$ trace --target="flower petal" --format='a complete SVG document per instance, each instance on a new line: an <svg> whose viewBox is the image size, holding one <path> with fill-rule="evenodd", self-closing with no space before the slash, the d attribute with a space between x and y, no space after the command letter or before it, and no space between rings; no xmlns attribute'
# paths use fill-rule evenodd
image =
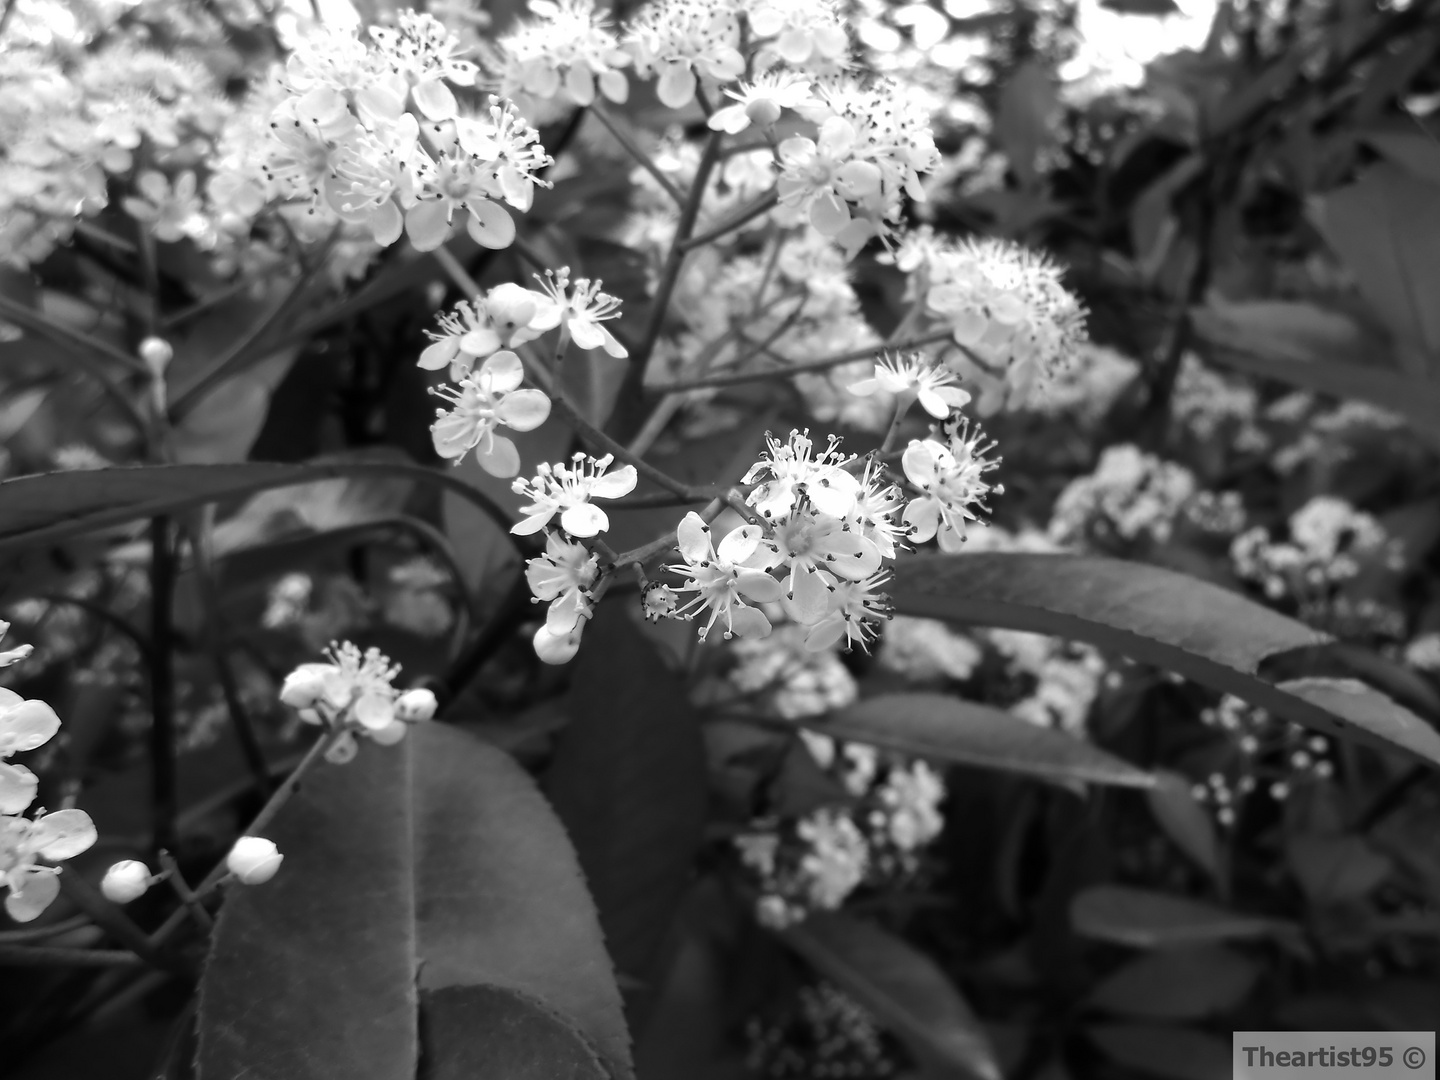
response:
<svg viewBox="0 0 1440 1080"><path fill-rule="evenodd" d="M592 537L608 529L609 521L605 512L593 504L586 502L567 508L561 515L560 523L562 528L572 536L585 538Z"/></svg>
<svg viewBox="0 0 1440 1080"><path fill-rule="evenodd" d="M697 564L710 558L712 554L710 529L698 514L692 511L683 518L676 531L677 545L683 559L690 564Z"/></svg>
<svg viewBox="0 0 1440 1080"><path fill-rule="evenodd" d="M46 743L60 730L60 720L52 708L43 701L26 700L0 714L0 756L7 756L12 753L32 750Z"/></svg>
<svg viewBox="0 0 1440 1080"><path fill-rule="evenodd" d="M450 207L446 200L425 200L410 208L405 214L405 231L415 249L423 252L435 250L444 243L449 234L450 224Z"/></svg>
<svg viewBox="0 0 1440 1080"><path fill-rule="evenodd" d="M506 395L497 406L496 414L501 423L517 431L530 431L544 423L551 411L551 401L542 391L531 389L513 391Z"/></svg>
<svg viewBox="0 0 1440 1080"><path fill-rule="evenodd" d="M38 790L38 779L33 772L21 765L0 762L0 814L19 814L24 812L33 802Z"/></svg>
<svg viewBox="0 0 1440 1080"><path fill-rule="evenodd" d="M611 499L623 497L633 491L638 481L637 471L633 465L626 464L620 468L610 471L599 477L592 483L589 489L591 497L607 498Z"/></svg>
<svg viewBox="0 0 1440 1080"><path fill-rule="evenodd" d="M521 386L524 378L524 367L518 355L508 350L501 350L489 356L479 370L477 378L481 385L493 395L507 394Z"/></svg>
<svg viewBox="0 0 1440 1080"><path fill-rule="evenodd" d="M33 823L31 831L31 847L43 858L53 861L59 861L75 857L90 848L99 837L92 819L85 811L77 809L63 809L39 818Z"/></svg>
<svg viewBox="0 0 1440 1080"><path fill-rule="evenodd" d="M509 439L500 435L493 435L488 446L477 453L476 459L481 468L490 475L505 479L515 477L520 472L521 462L516 445Z"/></svg>
<svg viewBox="0 0 1440 1080"><path fill-rule="evenodd" d="M472 239L482 246L492 249L501 249L509 246L515 238L516 228L513 220L505 210L496 203L488 200L483 200L470 204L470 219L467 225L467 230Z"/></svg>
<svg viewBox="0 0 1440 1080"><path fill-rule="evenodd" d="M13 877L10 891L5 900L6 912L17 922L32 922L52 903L59 893L58 875L50 870L32 867L20 872L20 887L16 888Z"/></svg>

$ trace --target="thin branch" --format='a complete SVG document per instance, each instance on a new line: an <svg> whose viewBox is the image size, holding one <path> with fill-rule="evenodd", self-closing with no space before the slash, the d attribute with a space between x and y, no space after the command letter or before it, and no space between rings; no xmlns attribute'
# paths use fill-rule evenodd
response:
<svg viewBox="0 0 1440 1080"><path fill-rule="evenodd" d="M874 345L815 361L799 363L792 362L767 348L763 350L785 366L759 372L725 373L647 387L653 392L674 393L697 389L735 385L777 377L786 378L805 373L823 370L858 360L873 358L885 349L912 349L953 339L950 331L944 330L889 345Z"/></svg>
<svg viewBox="0 0 1440 1080"><path fill-rule="evenodd" d="M97 353L110 359L136 374L147 375L149 370L138 356L133 356L102 340L54 321L0 294L0 314L6 319L76 350Z"/></svg>
<svg viewBox="0 0 1440 1080"><path fill-rule="evenodd" d="M151 521L151 615L150 690L152 719L150 734L151 780L154 844L157 849L174 845L175 818L178 808L174 701L174 677L171 648L172 632L171 624L175 573L171 523L168 517L158 516Z"/></svg>
<svg viewBox="0 0 1440 1080"><path fill-rule="evenodd" d="M556 397L553 401L554 408L571 422L580 438L591 445L591 449L614 455L616 459L634 466L637 473L668 491L689 501L697 501L705 495L696 493L700 490L675 479L632 453L624 446L597 428L581 415L567 399Z"/></svg>
<svg viewBox="0 0 1440 1080"><path fill-rule="evenodd" d="M0 967L124 967L135 966L145 963L139 954L126 950L91 949L44 946L24 946L0 945Z"/></svg>
<svg viewBox="0 0 1440 1080"><path fill-rule="evenodd" d="M753 220L769 212L778 202L778 193L774 188L753 201L746 207L725 222L700 235L692 237L680 243L681 250L687 252L713 242L738 229Z"/></svg>
<svg viewBox="0 0 1440 1080"><path fill-rule="evenodd" d="M28 927L12 930L0 931L0 945L17 945L42 940L71 932L91 924L89 917L82 914L42 926Z"/></svg>
<svg viewBox="0 0 1440 1080"><path fill-rule="evenodd" d="M590 111L609 131L615 139L656 181L663 190L682 208L686 203L686 198L670 178L664 174L650 156L623 129L619 123L608 114L608 110L597 101L590 106Z"/></svg>

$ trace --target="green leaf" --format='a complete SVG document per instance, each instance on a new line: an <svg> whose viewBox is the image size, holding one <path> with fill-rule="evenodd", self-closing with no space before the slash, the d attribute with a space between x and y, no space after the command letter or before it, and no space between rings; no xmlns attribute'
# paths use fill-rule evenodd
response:
<svg viewBox="0 0 1440 1080"><path fill-rule="evenodd" d="M1206 307L1191 309L1192 324L1216 361L1244 372L1348 400L1365 400L1406 418L1420 436L1433 439L1440 420L1440 386L1409 376L1380 361L1394 354L1391 344L1347 315L1302 302L1274 301L1227 303L1213 296Z"/></svg>
<svg viewBox="0 0 1440 1080"><path fill-rule="evenodd" d="M575 1025L617 1078L630 1076L628 1038L597 918L563 829L527 775L505 753L455 729L437 723L417 725L400 745L386 748L366 743L348 766L319 766L276 820L270 832L287 859L278 877L260 887L234 887L223 908L200 991L200 1080L256 1075L271 1080L344 1077L348 1080L403 1080L416 1074L418 991L486 986L534 998Z"/></svg>
<svg viewBox="0 0 1440 1080"><path fill-rule="evenodd" d="M544 787L571 837L598 909L607 944L618 968L629 976L647 980L692 873L694 858L702 843L706 808L706 765L699 720L688 699L683 681L669 670L629 616L626 601L612 601L600 605L574 665L569 704L571 720L558 739Z"/></svg>
<svg viewBox="0 0 1440 1080"><path fill-rule="evenodd" d="M1224 588L1161 568L1102 557L1027 553L979 553L971 555L927 555L901 561L896 568L891 598L898 613L1047 634L1084 641L1178 673L1197 682L1244 699L1280 717L1342 737L1353 737L1386 748L1401 748L1432 764L1440 763L1440 733L1375 691L1346 690L1306 687L1292 693L1259 677L1260 663L1281 653L1329 642L1326 636Z"/></svg>
<svg viewBox="0 0 1440 1080"><path fill-rule="evenodd" d="M1220 858L1214 823L1209 811L1197 802L1192 792L1192 785L1187 778L1165 770L1156 770L1156 784L1146 794L1153 815L1172 841L1215 880L1220 877Z"/></svg>
<svg viewBox="0 0 1440 1080"><path fill-rule="evenodd" d="M1043 159L1058 144L1057 125L1061 109L1055 76L1044 64L1030 59L1016 67L1001 89L995 123L996 135L1013 169L1025 187L1035 186Z"/></svg>
<svg viewBox="0 0 1440 1080"><path fill-rule="evenodd" d="M1131 1016L1175 1020L1195 1019L1229 1011L1239 1005L1249 993L1260 973L1259 965L1248 957L1225 947L1202 947L1171 950L1147 954L1127 964L1099 984L1088 997L1087 1003L1095 1008Z"/></svg>
<svg viewBox="0 0 1440 1080"><path fill-rule="evenodd" d="M1390 860L1378 852L1359 835L1302 834L1290 838L1286 846L1286 859L1298 883L1314 904L1344 904L1362 899L1382 883L1393 871Z"/></svg>
<svg viewBox="0 0 1440 1080"><path fill-rule="evenodd" d="M962 1070L964 1075L989 1080L1000 1080L1001 1072L985 1031L962 997L932 960L899 938L874 925L839 914L815 914L781 933L781 938L813 966L876 1016L906 1047L921 1064Z"/></svg>
<svg viewBox="0 0 1440 1080"><path fill-rule="evenodd" d="M1180 1027L1131 1025L1098 1025L1087 1029L1087 1036L1112 1059L1146 1075L1172 1080L1229 1080L1232 1076L1232 1049L1229 1043L1203 1033Z"/></svg>
<svg viewBox="0 0 1440 1080"><path fill-rule="evenodd" d="M1103 885L1087 889L1076 896L1071 906L1071 923L1077 933L1090 938L1143 948L1171 948L1211 942L1293 934L1296 928L1291 924L1278 920L1235 913L1208 903L1130 887Z"/></svg>
<svg viewBox="0 0 1440 1080"><path fill-rule="evenodd" d="M1374 310L1396 336L1421 351L1406 367L1415 375L1426 375L1440 355L1440 306L1433 301L1440 292L1440 186L1421 180L1402 167L1385 161L1367 170L1358 181L1314 201L1313 219L1329 245L1354 272L1359 289Z"/></svg>
<svg viewBox="0 0 1440 1080"><path fill-rule="evenodd" d="M608 1080L609 1074L600 1059L572 1024L526 995L490 986L453 987L421 995L421 1027L423 1050L418 1080Z"/></svg>
<svg viewBox="0 0 1440 1080"><path fill-rule="evenodd" d="M930 759L1017 772L1057 781L1108 784L1146 788L1154 784L1154 776L1087 742L1060 731L1032 724L1001 710L936 693L902 693L871 697L830 715L801 721L805 726L839 739L864 743Z"/></svg>
<svg viewBox="0 0 1440 1080"><path fill-rule="evenodd" d="M396 477L439 486L458 493L500 518L503 514L487 497L443 472L401 462L336 460L306 464L245 463L241 464L139 466L40 474L0 482L0 551L31 545L51 543L141 519L276 488L343 477Z"/></svg>

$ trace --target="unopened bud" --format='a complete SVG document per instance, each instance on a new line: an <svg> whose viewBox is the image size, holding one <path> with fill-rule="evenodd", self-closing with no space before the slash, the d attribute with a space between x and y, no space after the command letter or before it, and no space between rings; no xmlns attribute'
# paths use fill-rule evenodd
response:
<svg viewBox="0 0 1440 1080"><path fill-rule="evenodd" d="M767 128L775 124L781 116L781 107L772 100L760 99L751 102L746 107L746 114L752 122L759 127Z"/></svg>
<svg viewBox="0 0 1440 1080"><path fill-rule="evenodd" d="M579 646L583 621L567 633L555 633L546 626L542 626L537 632L533 640L534 649L539 659L546 663L558 665L566 663L575 656Z"/></svg>
<svg viewBox="0 0 1440 1080"><path fill-rule="evenodd" d="M677 606L677 593L670 586L658 583L651 583L644 591L642 602L643 611L646 619L656 623L660 618L672 616Z"/></svg>
<svg viewBox="0 0 1440 1080"><path fill-rule="evenodd" d="M226 860L226 868L242 883L248 885L262 884L274 877L284 858L272 841L261 837L243 836L235 842Z"/></svg>
<svg viewBox="0 0 1440 1080"><path fill-rule="evenodd" d="M174 352L173 347L164 339L154 336L150 336L141 341L138 347L138 354L148 367L153 375L160 376L173 358Z"/></svg>
<svg viewBox="0 0 1440 1080"><path fill-rule="evenodd" d="M152 883L152 876L148 868L144 863L134 860L126 860L113 864L107 871L102 880L100 888L106 898L117 904L126 904L136 899L145 893Z"/></svg>
<svg viewBox="0 0 1440 1080"><path fill-rule="evenodd" d="M428 689L418 688L403 692L395 703L395 715L398 720L409 722L425 721L433 718L438 708L438 703L434 693Z"/></svg>

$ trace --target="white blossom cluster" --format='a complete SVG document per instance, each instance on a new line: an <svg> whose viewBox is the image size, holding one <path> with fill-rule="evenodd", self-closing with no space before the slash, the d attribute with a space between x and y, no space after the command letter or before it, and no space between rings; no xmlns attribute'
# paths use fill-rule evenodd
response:
<svg viewBox="0 0 1440 1080"><path fill-rule="evenodd" d="M734 841L741 861L759 890L755 915L763 925L780 928L802 920L810 912L838 909L859 886L898 881L916 872L921 851L942 831L943 821L939 808L945 796L944 778L923 761L902 759L863 744L837 742L827 736L804 730L801 738L818 765L838 781L852 801L845 806L823 806L795 820L762 817Z"/></svg>
<svg viewBox="0 0 1440 1080"><path fill-rule="evenodd" d="M1085 307L1062 285L1060 268L1044 256L995 237L956 242L921 228L902 238L894 255L895 266L907 274L907 297L920 306L935 326L949 330L961 349L948 363L978 388L977 405L982 414L1027 405L1048 373L1071 356L1085 338Z"/></svg>
<svg viewBox="0 0 1440 1080"><path fill-rule="evenodd" d="M729 644L734 663L721 684L701 684L697 692L701 704L737 709L742 703L760 714L791 720L828 713L853 703L859 695L856 681L833 650L815 651L804 647L808 629L800 624L781 623L767 639L736 638ZM783 612L771 611L776 620L783 618Z"/></svg>
<svg viewBox="0 0 1440 1080"><path fill-rule="evenodd" d="M5 909L11 918L22 923L36 919L59 895L58 867L40 863L57 863L83 853L95 843L98 834L89 816L80 809L64 809L50 813L40 810L31 818L23 816L37 797L39 780L31 770L7 760L16 753L33 750L47 743L59 730L60 720L47 703L25 699L8 688L0 688L0 885L6 886ZM30 645L0 652L0 667L7 667L30 655ZM0 638L8 629L8 623L0 622Z"/></svg>
<svg viewBox="0 0 1440 1080"><path fill-rule="evenodd" d="M1009 706L1009 711L1018 718L1041 727L1057 728L1079 737L1084 737L1090 711L1110 670L1102 655L1090 645L1049 636L1018 631L990 630L986 634L1006 660L1011 671L1027 677L1034 683L1024 697Z"/></svg>
<svg viewBox="0 0 1440 1080"><path fill-rule="evenodd" d="M1365 566L1378 566L1393 570L1401 568L1401 549L1374 517L1333 496L1315 496L1291 516L1288 523L1289 540L1274 539L1262 525L1251 529L1236 537L1231 546L1231 563L1238 576L1259 585L1270 599L1292 598L1303 604L1326 600L1334 587L1357 576Z"/></svg>
<svg viewBox="0 0 1440 1080"><path fill-rule="evenodd" d="M1202 711L1201 722L1224 736L1229 749L1225 760L1192 787L1193 798L1211 808L1220 826L1234 827L1245 798L1259 792L1277 801L1285 800L1298 784L1328 779L1334 774L1328 740L1295 724L1277 720L1265 710L1226 694L1216 706Z"/></svg>
<svg viewBox="0 0 1440 1080"><path fill-rule="evenodd" d="M393 745L404 738L408 724L432 719L438 704L433 693L423 688L400 692L392 684L400 669L374 647L362 652L354 643L332 644L327 651L329 663L303 663L287 676L279 694L281 702L297 709L300 720L340 733L324 755L329 762L340 765L352 760L358 751L357 736L363 736L382 746Z"/></svg>
<svg viewBox="0 0 1440 1080"><path fill-rule="evenodd" d="M897 1074L899 1067L874 1017L859 1003L829 982L803 985L796 994L796 1009L771 1019L751 1016L744 1029L747 1044L746 1063L752 1074L777 1080L793 1080L800 1077L852 1078L868 1080L880 1080Z"/></svg>
<svg viewBox="0 0 1440 1080"><path fill-rule="evenodd" d="M1193 474L1183 466L1162 460L1129 444L1107 447L1092 474L1074 479L1059 496L1053 510L1048 534L1055 543L1069 545L1110 541L1165 543L1170 537L1177 518L1196 493L1198 484Z"/></svg>

